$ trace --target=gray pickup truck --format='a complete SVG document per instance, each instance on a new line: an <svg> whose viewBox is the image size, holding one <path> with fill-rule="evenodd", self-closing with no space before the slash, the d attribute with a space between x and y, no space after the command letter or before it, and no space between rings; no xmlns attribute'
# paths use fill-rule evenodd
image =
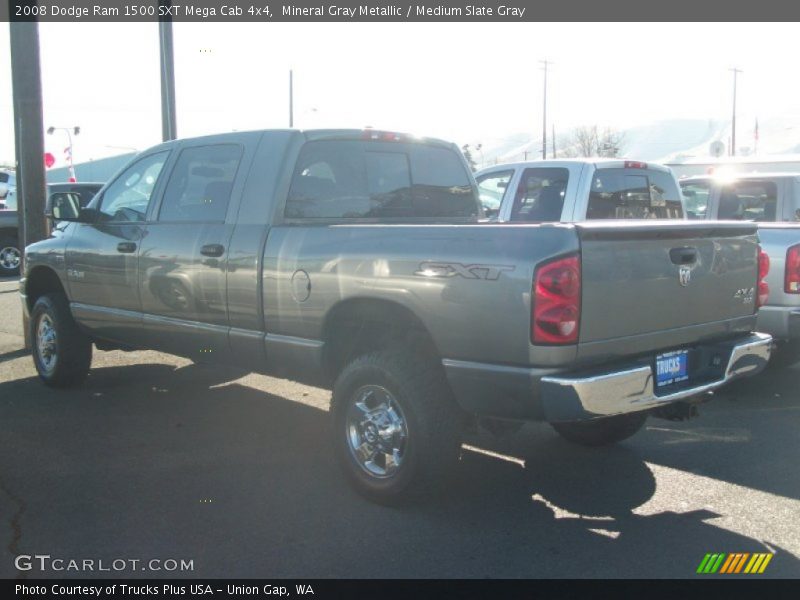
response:
<svg viewBox="0 0 800 600"><path fill-rule="evenodd" d="M478 418L549 421L565 438L588 445L611 443L634 435L649 414L678 407L731 380L760 372L769 359L771 337L754 332L760 262L755 224L615 221L574 224L497 224L483 220L476 183L457 147L442 141L371 130L273 130L178 140L144 151L108 183L85 209L65 202L54 206L54 216L70 223L51 238L27 247L20 290L36 370L47 385L58 387L79 384L89 372L93 344L102 349L151 348L196 360L223 363L331 387L334 449L349 480L364 495L384 503L427 492L446 480L458 460L463 430Z"/></svg>
<svg viewBox="0 0 800 600"><path fill-rule="evenodd" d="M718 219L756 222L758 226L760 244L769 258L770 268L766 281L770 290L768 302L758 312L757 330L770 334L775 339L776 347L772 362L778 365L792 364L800 360L800 173L753 173L741 174L697 176L681 179L680 184L686 200L688 218L694 219Z"/></svg>
<svg viewBox="0 0 800 600"><path fill-rule="evenodd" d="M0 182L0 201L4 201L4 208L0 210L0 277L6 277L18 275L22 254L19 243L20 237L19 233L16 188L10 190L3 196L2 191L2 182ZM46 210L49 214L49 208L54 194L65 193L76 194L81 206L85 206L103 185L99 183L55 183L47 185L48 197L46 201Z"/></svg>

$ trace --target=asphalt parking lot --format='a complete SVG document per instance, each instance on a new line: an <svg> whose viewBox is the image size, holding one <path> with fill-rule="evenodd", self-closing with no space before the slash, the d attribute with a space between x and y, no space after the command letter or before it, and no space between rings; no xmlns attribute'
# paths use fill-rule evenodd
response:
<svg viewBox="0 0 800 600"><path fill-rule="evenodd" d="M16 282L0 282L0 577L86 577L93 573L17 571L13 559L20 554L43 554L66 559L192 559L194 571L181 573L121 572L123 576L260 577L524 577L691 577L707 552L775 552L765 574L732 577L800 577L800 397L796 383L800 368L772 371L722 392L701 410L701 418L679 423L651 419L645 431L614 448L589 450L569 445L544 425L528 425L519 433L499 441L488 435L469 440L454 483L445 496L425 505L395 509L372 505L354 494L340 476L328 446L327 392L271 378L191 365L188 361L152 352L96 352L91 375L83 388L54 392L38 382L29 356L23 352Z"/></svg>

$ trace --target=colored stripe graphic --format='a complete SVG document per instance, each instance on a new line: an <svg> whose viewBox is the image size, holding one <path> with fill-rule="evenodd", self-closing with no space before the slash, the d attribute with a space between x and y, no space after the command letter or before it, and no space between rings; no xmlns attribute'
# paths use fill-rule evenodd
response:
<svg viewBox="0 0 800 600"><path fill-rule="evenodd" d="M719 573L727 573L731 567L732 563L734 563L737 556L737 554L730 554L727 559L722 566Z"/></svg>
<svg viewBox="0 0 800 600"><path fill-rule="evenodd" d="M757 569L760 563L763 559L763 554L758 553L754 553L744 571L744 573L748 574L752 572L757 572L753 569L755 568Z"/></svg>
<svg viewBox="0 0 800 600"><path fill-rule="evenodd" d="M729 568L736 557L736 555L734 554L729 554L728 556L728 560L727 560L722 564L722 568L718 571L721 573L727 573Z"/></svg>
<svg viewBox="0 0 800 600"><path fill-rule="evenodd" d="M763 573L765 570L767 566L772 559L774 555L770 553L766 555L758 571L759 574Z"/></svg>
<svg viewBox="0 0 800 600"><path fill-rule="evenodd" d="M732 568L731 572L740 573L746 561L749 557L749 553L745 553L741 555L741 558L737 564L734 572Z"/></svg>
<svg viewBox="0 0 800 600"><path fill-rule="evenodd" d="M722 574L763 574L767 566L775 554L769 553L707 553L703 558L696 571L699 574L713 574L717 573Z"/></svg>
<svg viewBox="0 0 800 600"><path fill-rule="evenodd" d="M717 572L726 556L726 553L720 553L718 554L713 554L710 559L703 572L706 573L713 574Z"/></svg>
<svg viewBox="0 0 800 600"><path fill-rule="evenodd" d="M710 559L712 555L709 553L707 553L701 562L697 569L696 573L703 573L705 572L705 568Z"/></svg>

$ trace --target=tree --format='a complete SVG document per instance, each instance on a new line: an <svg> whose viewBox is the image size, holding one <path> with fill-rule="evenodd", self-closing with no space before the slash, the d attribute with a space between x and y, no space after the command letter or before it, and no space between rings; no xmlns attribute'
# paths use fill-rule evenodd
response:
<svg viewBox="0 0 800 600"><path fill-rule="evenodd" d="M473 157L471 149L469 144L464 144L462 147L462 152L471 170L474 172L477 170L477 165Z"/></svg>
<svg viewBox="0 0 800 600"><path fill-rule="evenodd" d="M574 131L571 139L566 145L562 145L562 155L569 157L603 157L614 158L620 156L624 139L624 134L607 127L601 133L597 125L577 127Z"/></svg>
<svg viewBox="0 0 800 600"><path fill-rule="evenodd" d="M577 148L578 156L587 157L597 156L598 140L597 125L593 126L583 126L576 128L574 135L574 144Z"/></svg>
<svg viewBox="0 0 800 600"><path fill-rule="evenodd" d="M615 158L620 156L622 152L622 145L624 141L624 134L609 128L606 128L599 138L598 149L598 156L604 157Z"/></svg>

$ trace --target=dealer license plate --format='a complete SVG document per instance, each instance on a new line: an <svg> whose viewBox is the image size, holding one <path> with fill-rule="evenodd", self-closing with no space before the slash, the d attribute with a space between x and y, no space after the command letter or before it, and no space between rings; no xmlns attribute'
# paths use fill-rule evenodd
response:
<svg viewBox="0 0 800 600"><path fill-rule="evenodd" d="M688 362L689 354L687 350L679 350L656 356L656 386L659 387L667 386L688 380Z"/></svg>

